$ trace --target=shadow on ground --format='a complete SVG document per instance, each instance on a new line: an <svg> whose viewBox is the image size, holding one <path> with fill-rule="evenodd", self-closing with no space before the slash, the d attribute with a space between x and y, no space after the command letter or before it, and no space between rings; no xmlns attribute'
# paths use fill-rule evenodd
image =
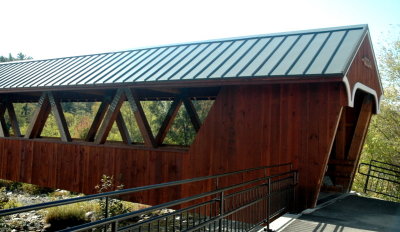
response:
<svg viewBox="0 0 400 232"><path fill-rule="evenodd" d="M281 231L284 232L348 232L368 231L391 232L400 232L400 204L398 203L362 197L354 195L347 195L349 196L337 200L333 203L315 210L308 214L304 214L294 221Z"/></svg>

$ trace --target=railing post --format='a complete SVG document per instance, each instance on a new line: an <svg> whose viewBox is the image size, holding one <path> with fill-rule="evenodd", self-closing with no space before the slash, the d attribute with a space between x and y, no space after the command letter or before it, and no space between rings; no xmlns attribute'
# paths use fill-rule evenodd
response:
<svg viewBox="0 0 400 232"><path fill-rule="evenodd" d="M116 221L112 223L111 226L111 230L112 232L116 232L117 231L118 223L117 221Z"/></svg>
<svg viewBox="0 0 400 232"><path fill-rule="evenodd" d="M220 210L220 214L221 218L219 220L219 230L217 231L222 232L223 223L224 207L224 192L221 192L220 195L220 205L219 203Z"/></svg>
<svg viewBox="0 0 400 232"><path fill-rule="evenodd" d="M272 178L268 177L268 192L267 205L268 203L267 208L267 230L268 232L272 231L270 229L270 211L271 207L270 209L271 197L271 179Z"/></svg>
<svg viewBox="0 0 400 232"><path fill-rule="evenodd" d="M368 192L367 191L368 184L370 175L371 169L372 160L371 160L368 166L368 171L365 184L364 187L364 193Z"/></svg>
<svg viewBox="0 0 400 232"><path fill-rule="evenodd" d="M106 197L105 200L105 218L108 218L109 214L109 197Z"/></svg>
<svg viewBox="0 0 400 232"><path fill-rule="evenodd" d="M295 170L293 173L292 193L292 197L291 210L292 212L295 211L296 196L296 192L297 178L297 173Z"/></svg>
<svg viewBox="0 0 400 232"><path fill-rule="evenodd" d="M109 214L109 197L105 197L105 208L104 217L107 218L108 218ZM104 232L107 232L108 225L105 225L104 228Z"/></svg>

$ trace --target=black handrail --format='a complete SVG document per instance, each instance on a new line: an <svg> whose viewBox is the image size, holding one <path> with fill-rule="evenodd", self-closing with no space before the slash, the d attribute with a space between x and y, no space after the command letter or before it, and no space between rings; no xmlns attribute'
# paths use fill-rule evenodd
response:
<svg viewBox="0 0 400 232"><path fill-rule="evenodd" d="M395 199L400 199L400 194L398 191L400 188L400 166L376 160L372 160L368 163L360 163L358 167L358 173L362 175L366 176L365 184L363 189L364 193L371 192ZM363 167L367 167L367 172L363 172Z"/></svg>
<svg viewBox="0 0 400 232"><path fill-rule="evenodd" d="M136 211L115 216L77 226L63 230L61 231L81 231L97 227L103 225L107 225L111 223L132 218L139 215L158 210L166 208L202 198L222 193L232 189L242 187L251 184L259 182L263 180L270 180L273 178L295 173L295 171L290 171L283 173L266 177L254 179L250 181L244 182L240 184L234 185L216 190L211 191L193 196L188 197L177 200L164 203L154 206ZM223 201L218 200L221 202Z"/></svg>
<svg viewBox="0 0 400 232"><path fill-rule="evenodd" d="M218 214L212 215L211 214L189 226L189 218L186 224L186 231L191 231L203 228L207 226L211 229L213 222L215 227L215 222L219 222L219 230L226 226L224 220L237 217L237 212L246 210L252 207L258 207L261 202L266 208L266 216L260 215L263 219L245 226L248 229L262 224L266 224L268 229L271 218L289 210L294 204L295 187L298 181L297 176L297 171L292 170L292 166L289 162L284 164L259 167L216 175L183 180L147 186L96 194L75 198L44 203L28 206L0 211L0 216L2 216L34 210L69 204L103 198L107 200L111 197L127 194L197 182L207 180L214 179L218 186L219 178L242 173L264 170L264 175L258 171L257 177L244 181L240 183L224 187L216 186L216 189L206 192L153 206L132 212L122 214L77 226L62 231L83 231L93 228L106 227L111 226L111 231L121 231L130 230L133 228L141 228L145 224L150 227L152 222L156 221L160 224L163 219L167 223L169 217L173 216L175 225L175 215L181 214L181 227L183 218L181 213L186 213L188 218L189 212L198 211L201 219L201 212L203 206L204 212L209 211L218 209ZM186 208L157 216L138 223L118 228L118 223L125 220L130 219L143 214L170 207L176 206L195 201L196 200L202 200L203 202L192 205ZM252 196L247 202L231 207L226 208L224 204L229 204L233 201L244 198ZM267 176L267 169L278 168L284 168L290 170L273 175ZM276 196L281 197L271 202L271 198ZM272 213L271 211L271 204L275 205ZM261 190L262 195L258 196ZM260 173L262 177L258 177Z"/></svg>
<svg viewBox="0 0 400 232"><path fill-rule="evenodd" d="M29 211L36 210L69 204L87 201L97 199L108 197L113 197L140 192L143 191L152 190L160 188L170 187L180 185L196 182L212 179L216 179L221 177L248 172L279 167L288 166L291 168L292 164L290 163L286 163L284 164L265 166L231 172L210 176L199 177L195 178L182 180L163 183L145 186L126 189L119 190L108 192L101 193L88 195L79 197L48 202L38 204L3 210L0 210L0 217Z"/></svg>

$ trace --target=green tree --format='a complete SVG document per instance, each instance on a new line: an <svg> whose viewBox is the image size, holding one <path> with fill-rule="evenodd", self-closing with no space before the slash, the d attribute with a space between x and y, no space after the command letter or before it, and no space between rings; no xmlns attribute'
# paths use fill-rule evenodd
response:
<svg viewBox="0 0 400 232"><path fill-rule="evenodd" d="M6 62L22 60L28 60L33 58L31 57L26 55L20 52L21 53L18 53L16 57L13 57L11 53L9 53L8 57L4 56L0 56L0 62Z"/></svg>

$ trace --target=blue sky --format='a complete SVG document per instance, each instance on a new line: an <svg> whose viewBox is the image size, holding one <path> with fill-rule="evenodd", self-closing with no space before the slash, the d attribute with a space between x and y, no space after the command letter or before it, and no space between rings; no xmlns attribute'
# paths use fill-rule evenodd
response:
<svg viewBox="0 0 400 232"><path fill-rule="evenodd" d="M37 59L77 55L129 49L140 47L211 39L307 29L360 24L369 24L371 35L376 50L387 37L400 38L400 0L337 0L333 1L323 0L290 0L249 0L243 1L229 0L203 0L199 1L181 0L157 1L153 0L139 1L123 1L119 0L109 1L74 0L64 1L45 0L29 1L16 0L12 1L0 0L0 15L3 22L0 28L0 55L14 54L22 52Z"/></svg>

